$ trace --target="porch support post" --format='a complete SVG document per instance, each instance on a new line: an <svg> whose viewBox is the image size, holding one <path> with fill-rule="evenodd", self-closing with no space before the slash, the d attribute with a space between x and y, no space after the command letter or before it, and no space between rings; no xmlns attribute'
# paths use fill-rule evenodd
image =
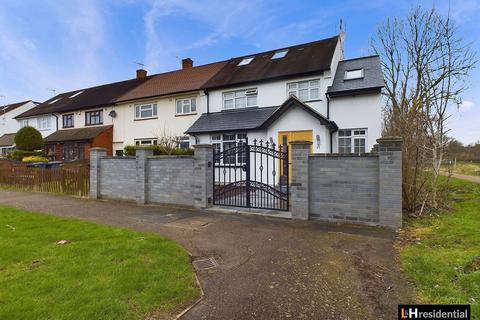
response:
<svg viewBox="0 0 480 320"><path fill-rule="evenodd" d="M194 204L195 207L201 209L207 208L212 206L213 188L213 150L212 145L206 144L198 144L193 146L194 148L194 174L193 178Z"/></svg>
<svg viewBox="0 0 480 320"><path fill-rule="evenodd" d="M95 147L90 149L90 198L97 199L101 198L101 192L100 185L101 175L100 171L101 165L101 159L107 155L107 150L104 148Z"/></svg>
<svg viewBox="0 0 480 320"><path fill-rule="evenodd" d="M147 197L147 184L148 180L147 171L147 157L153 156L153 150L149 147L144 147L138 146L140 147L136 147L136 200L137 204L146 204L148 200Z"/></svg>
<svg viewBox="0 0 480 320"><path fill-rule="evenodd" d="M402 225L402 137L384 137L377 140L378 144L379 166L379 225L390 228L400 228Z"/></svg>
<svg viewBox="0 0 480 320"><path fill-rule="evenodd" d="M309 158L312 142L306 141L293 141L290 143L291 157L291 185L290 190L292 219L307 220L309 219Z"/></svg>

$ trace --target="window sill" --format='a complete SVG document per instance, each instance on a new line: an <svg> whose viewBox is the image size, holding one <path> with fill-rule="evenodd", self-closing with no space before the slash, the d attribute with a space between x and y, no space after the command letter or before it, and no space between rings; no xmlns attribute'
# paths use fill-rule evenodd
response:
<svg viewBox="0 0 480 320"><path fill-rule="evenodd" d="M189 116L193 115L197 115L197 112L192 112L194 113L181 113L175 114L175 117Z"/></svg>
<svg viewBox="0 0 480 320"><path fill-rule="evenodd" d="M314 102L320 102L324 100L320 99L313 99L311 100L307 100L301 101L305 103Z"/></svg>
<svg viewBox="0 0 480 320"><path fill-rule="evenodd" d="M62 129L70 129L75 127L73 126L70 126L66 127L62 127Z"/></svg>
<svg viewBox="0 0 480 320"><path fill-rule="evenodd" d="M135 121L142 121L149 120L158 119L158 117L151 117L147 118L137 118L133 120Z"/></svg>
<svg viewBox="0 0 480 320"><path fill-rule="evenodd" d="M103 125L103 123L99 123L97 124L85 124L85 128L86 127L96 126Z"/></svg>

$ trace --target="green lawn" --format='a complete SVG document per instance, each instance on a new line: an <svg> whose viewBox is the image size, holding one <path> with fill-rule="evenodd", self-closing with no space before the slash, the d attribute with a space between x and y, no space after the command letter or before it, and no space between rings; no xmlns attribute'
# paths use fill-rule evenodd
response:
<svg viewBox="0 0 480 320"><path fill-rule="evenodd" d="M141 319L150 315L167 315L188 305L198 298L199 294L189 256L181 247L174 242L156 235L131 231L73 219L66 219L9 208L0 206L0 319ZM71 243L57 246L56 242L64 238Z"/></svg>
<svg viewBox="0 0 480 320"><path fill-rule="evenodd" d="M453 190L451 197L454 202L452 211L443 213L438 217L431 217L409 221L409 225L406 230L408 235L414 238L419 238L420 244L412 243L401 247L401 256L404 268L407 274L415 283L421 302L428 303L445 303L472 304L473 319L480 319L480 270L472 273L465 273L464 268L476 256L480 256L480 185L452 178Z"/></svg>
<svg viewBox="0 0 480 320"><path fill-rule="evenodd" d="M460 174L476 176L480 176L480 162L466 162L458 161L456 165L457 166L451 165L450 166L450 170L451 168L452 172ZM444 166L444 169L446 170L449 168L446 166Z"/></svg>

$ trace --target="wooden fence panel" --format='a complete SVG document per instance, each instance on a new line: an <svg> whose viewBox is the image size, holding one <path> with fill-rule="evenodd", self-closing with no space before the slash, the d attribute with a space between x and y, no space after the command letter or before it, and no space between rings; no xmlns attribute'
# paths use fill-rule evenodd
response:
<svg viewBox="0 0 480 320"><path fill-rule="evenodd" d="M46 168L28 167L21 165L12 164L8 165L0 161L0 186L21 190L54 193L60 193L79 196L88 196L90 184L90 173L88 164L81 164L65 166L54 168Z"/></svg>

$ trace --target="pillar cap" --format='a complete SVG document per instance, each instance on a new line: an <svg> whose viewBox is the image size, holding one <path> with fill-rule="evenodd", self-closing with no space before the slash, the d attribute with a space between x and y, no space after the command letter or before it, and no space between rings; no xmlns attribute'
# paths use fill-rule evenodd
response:
<svg viewBox="0 0 480 320"><path fill-rule="evenodd" d="M197 149L211 149L214 147L210 144L197 144L192 146L194 147L192 148Z"/></svg>
<svg viewBox="0 0 480 320"><path fill-rule="evenodd" d="M402 144L403 140L403 138L401 137L392 136L388 136L386 137L378 138L376 141L380 144L391 144L393 143L398 144Z"/></svg>
<svg viewBox="0 0 480 320"><path fill-rule="evenodd" d="M92 152L97 152L102 151L107 152L107 149L102 147L92 147L94 148L90 148L89 151Z"/></svg>

